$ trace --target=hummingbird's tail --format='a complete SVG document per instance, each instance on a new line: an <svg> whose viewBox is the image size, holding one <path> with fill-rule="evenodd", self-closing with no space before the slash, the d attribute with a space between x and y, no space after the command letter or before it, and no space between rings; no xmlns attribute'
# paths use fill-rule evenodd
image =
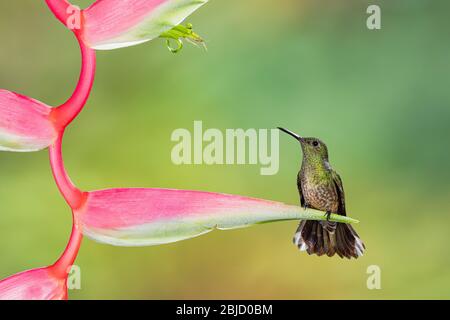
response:
<svg viewBox="0 0 450 320"><path fill-rule="evenodd" d="M351 225L347 224L325 221L319 221L305 220L300 222L300 224L294 236L294 242L301 251L305 251L309 254L316 254L320 256L325 254L330 257L336 254L342 258L345 257L349 259L356 258L363 255L365 247L358 235Z"/></svg>

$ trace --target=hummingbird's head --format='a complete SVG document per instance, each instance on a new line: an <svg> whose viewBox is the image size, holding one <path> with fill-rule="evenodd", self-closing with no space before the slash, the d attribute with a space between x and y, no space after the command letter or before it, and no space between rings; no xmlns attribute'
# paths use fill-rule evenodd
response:
<svg viewBox="0 0 450 320"><path fill-rule="evenodd" d="M327 146L320 140L316 138L310 137L302 137L295 133L291 131L284 128L278 127L278 129L290 135L300 142L302 150L304 155L307 159L328 161L328 153Z"/></svg>

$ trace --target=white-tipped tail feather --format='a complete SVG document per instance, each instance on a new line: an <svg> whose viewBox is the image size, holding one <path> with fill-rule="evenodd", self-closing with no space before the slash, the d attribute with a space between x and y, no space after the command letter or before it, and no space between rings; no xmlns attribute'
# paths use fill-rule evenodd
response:
<svg viewBox="0 0 450 320"><path fill-rule="evenodd" d="M320 256L325 254L330 257L336 254L343 258L357 258L363 255L365 248L364 244L361 240L356 232L351 225L346 224L323 221L301 221L293 240L295 244L301 251L305 251L309 254L316 254Z"/></svg>

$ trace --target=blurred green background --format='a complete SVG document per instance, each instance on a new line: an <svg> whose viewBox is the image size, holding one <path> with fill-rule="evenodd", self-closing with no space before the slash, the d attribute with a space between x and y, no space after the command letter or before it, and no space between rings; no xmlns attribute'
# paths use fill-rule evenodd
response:
<svg viewBox="0 0 450 320"><path fill-rule="evenodd" d="M362 221L356 228L368 247L366 255L356 261L306 255L297 251L291 241L297 222L282 222L227 232L214 232L198 238L159 247L123 248L101 245L85 238L77 262L82 271L82 289L70 292L70 299L116 298L123 299L172 298L211 299L234 298L269 299L450 298L450 210L449 205L450 57L450 2L401 0L396 1L268 0L213 0L188 19L207 41L208 52L189 45L178 55L170 54L161 39L135 47L98 53L98 71L92 95L84 111L68 130L64 145L64 156L69 173L78 186L86 190L114 187L162 187L206 190L259 197L297 204L296 176L302 156L299 147L288 137L280 136L280 172L273 176L260 176L258 166L175 166L170 159L172 131L177 128L192 128L193 120L202 120L205 128L272 128L281 125L308 136L318 136L328 144L331 163L343 177L349 215ZM70 234L71 216L52 179L46 151L37 153L0 153L0 160L0 278L28 269L51 264L62 251ZM0 1L0 87L27 95L52 105L59 105L71 94L79 73L79 51L73 36L53 17L42 0ZM382 30L372 32L366 28L366 9L369 4L380 4L382 11ZM381 290L367 290L368 265L378 265L381 269ZM92 1L72 1L84 7Z"/></svg>

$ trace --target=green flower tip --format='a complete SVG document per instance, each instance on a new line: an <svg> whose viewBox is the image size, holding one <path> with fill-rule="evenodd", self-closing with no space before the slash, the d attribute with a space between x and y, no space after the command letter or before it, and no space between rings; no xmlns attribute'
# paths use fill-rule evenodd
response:
<svg viewBox="0 0 450 320"><path fill-rule="evenodd" d="M176 26L170 30L161 34L159 38L165 38L166 40L167 46L170 52L174 53L178 53L183 47L183 39L185 39L189 42L197 46L202 45L206 50L206 46L204 40L197 34L193 31L193 27L191 23L185 25L187 26L179 25ZM171 46L171 40L175 40L177 47L175 48Z"/></svg>

